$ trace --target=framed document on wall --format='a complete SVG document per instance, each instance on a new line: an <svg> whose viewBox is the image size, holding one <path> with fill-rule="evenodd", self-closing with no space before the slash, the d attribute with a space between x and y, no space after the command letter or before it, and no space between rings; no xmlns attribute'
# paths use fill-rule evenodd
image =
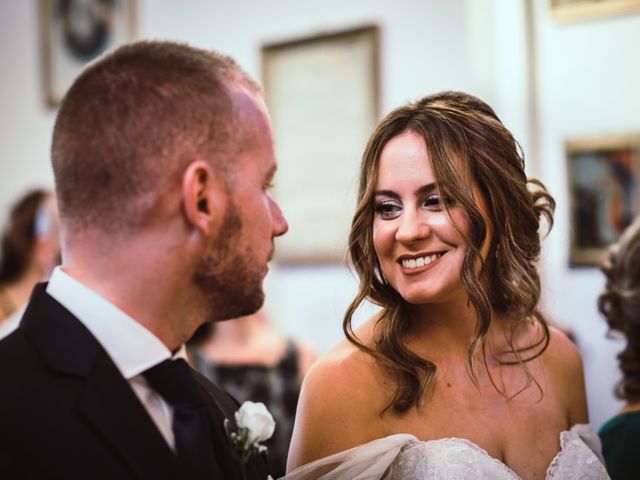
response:
<svg viewBox="0 0 640 480"><path fill-rule="evenodd" d="M571 266L591 266L599 264L608 245L618 240L621 233L640 212L640 134L574 140L567 142L567 151L571 215L570 222L571 243L570 262Z"/></svg>
<svg viewBox="0 0 640 480"><path fill-rule="evenodd" d="M87 63L103 53L131 40L134 36L135 14L135 0L40 0L43 61L44 67L44 86L46 101L51 106L57 105L70 85Z"/></svg>
<svg viewBox="0 0 640 480"><path fill-rule="evenodd" d="M281 262L341 262L345 260L348 234L355 206L360 159L378 116L378 29L374 25L351 30L320 35L264 46L262 50L262 67L265 96L271 115L279 167L273 194L281 206L290 226L289 233L277 240L276 259Z"/></svg>
<svg viewBox="0 0 640 480"><path fill-rule="evenodd" d="M550 0L550 6L552 15L556 20L565 21L570 21L587 19L612 15L628 13L634 11L640 11L640 0Z"/></svg>

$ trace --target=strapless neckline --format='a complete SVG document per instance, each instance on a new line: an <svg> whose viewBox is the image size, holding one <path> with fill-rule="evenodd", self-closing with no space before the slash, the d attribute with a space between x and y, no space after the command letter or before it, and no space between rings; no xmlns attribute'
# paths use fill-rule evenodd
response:
<svg viewBox="0 0 640 480"><path fill-rule="evenodd" d="M485 457L506 473L515 479L520 480L521 478L511 467L501 460L489 454L486 450L475 443L467 439L459 437L447 437L429 440L421 440L410 434L395 434L384 438L394 437L396 435L409 438L414 441L427 445L437 443L446 445L455 443L465 445ZM560 449L551 460L545 471L545 479L551 478L565 448L566 442L571 430L560 431Z"/></svg>
<svg viewBox="0 0 640 480"><path fill-rule="evenodd" d="M468 439L453 437L428 440L420 440L412 434L400 434L389 435L315 461L300 467L286 476L286 480L309 480L313 479L332 480L415 480L458 479L469 480L521 480L517 473L503 461L492 456L484 449ZM583 478L596 479L609 479L603 464L599 439L588 424L578 424L560 434L560 449L552 459L546 470L546 480L570 480Z"/></svg>

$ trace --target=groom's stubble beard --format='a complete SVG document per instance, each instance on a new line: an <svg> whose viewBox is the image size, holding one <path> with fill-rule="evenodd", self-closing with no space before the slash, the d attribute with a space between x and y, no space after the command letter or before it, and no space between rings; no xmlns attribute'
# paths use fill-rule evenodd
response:
<svg viewBox="0 0 640 480"><path fill-rule="evenodd" d="M229 202L220 228L216 237L203 255L193 275L193 282L200 290L205 299L209 313L207 321L214 321L230 319L248 315L256 312L262 305L264 301L263 281L264 273L260 263L251 250L250 246L239 246L243 228L243 223L237 207L230 195Z"/></svg>

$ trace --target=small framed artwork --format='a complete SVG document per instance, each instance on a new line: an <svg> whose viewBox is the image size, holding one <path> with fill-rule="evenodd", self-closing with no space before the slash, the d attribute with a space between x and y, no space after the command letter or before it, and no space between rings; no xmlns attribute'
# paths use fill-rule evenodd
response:
<svg viewBox="0 0 640 480"><path fill-rule="evenodd" d="M570 231L571 235L570 262L571 266L593 266L600 262L607 247L617 240L622 232L640 212L640 134L567 141L567 150L570 196Z"/></svg>
<svg viewBox="0 0 640 480"><path fill-rule="evenodd" d="M355 207L360 160L368 138L376 123L378 112L378 28L373 25L346 31L319 35L265 46L262 50L262 67L266 101L271 115L279 167L274 193L290 225L289 232L277 241L276 258L279 262L294 263L345 262L348 234Z"/></svg>
<svg viewBox="0 0 640 480"><path fill-rule="evenodd" d="M70 85L86 64L103 53L129 41L134 37L135 15L135 0L40 0L40 8L44 73L44 88L46 101L51 106L57 106Z"/></svg>
<svg viewBox="0 0 640 480"><path fill-rule="evenodd" d="M640 0L550 0L550 7L553 18L560 21L570 21L594 18L604 16L628 13L634 11L640 11Z"/></svg>

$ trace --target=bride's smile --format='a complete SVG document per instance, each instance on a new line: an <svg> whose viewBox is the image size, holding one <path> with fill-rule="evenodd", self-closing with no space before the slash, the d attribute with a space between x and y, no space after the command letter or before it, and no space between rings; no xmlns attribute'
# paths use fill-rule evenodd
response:
<svg viewBox="0 0 640 480"><path fill-rule="evenodd" d="M439 191L424 139L407 131L390 140L382 150L374 200L373 241L383 275L392 287L409 303L430 303L447 300L459 301L465 297L460 278L460 274L467 248L468 223L464 212L450 199L445 199Z"/></svg>
<svg viewBox="0 0 640 480"><path fill-rule="evenodd" d="M458 92L443 92L400 107L388 114L377 126L363 155L358 201L349 238L349 254L360 281L359 291L346 312L342 327L347 338L316 362L304 379L289 456L287 480L403 480L411 478L426 480L521 480L583 478L608 479L594 432L589 428L581 358L574 344L560 331L549 326L537 306L541 292L537 263L540 252L540 217L552 220L555 202L540 182L532 181L537 191L530 191L522 157L511 134L488 105L471 95ZM354 313L365 300L381 307L377 313L353 330Z"/></svg>

